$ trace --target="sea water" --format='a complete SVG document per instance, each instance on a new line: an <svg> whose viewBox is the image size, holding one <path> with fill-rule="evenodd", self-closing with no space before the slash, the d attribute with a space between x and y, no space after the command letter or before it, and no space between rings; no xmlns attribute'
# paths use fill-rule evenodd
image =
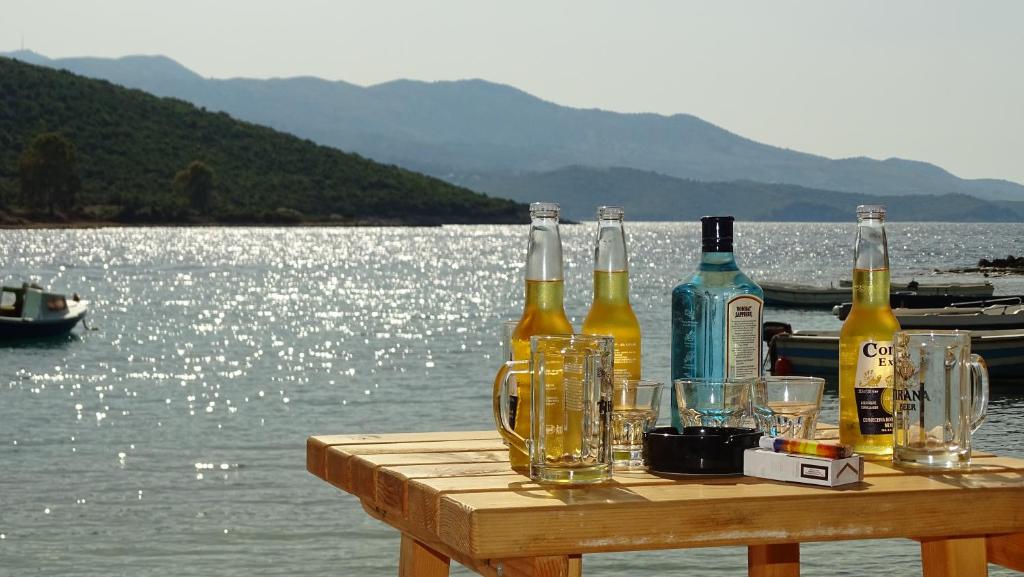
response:
<svg viewBox="0 0 1024 577"><path fill-rule="evenodd" d="M46 575L109 576L394 575L397 571L398 534L365 514L357 500L305 472L305 439L309 434L491 429L491 380L501 361L501 324L521 312L525 225L417 228L136 228L79 230L0 230L0 281L31 280L91 300L90 330L68 340L0 347L0 576ZM688 223L633 223L629 230L632 304L643 328L644 378L668 379L670 293L699 259L699 225ZM829 284L850 274L854 224L744 224L736 229L745 272L754 279ZM974 265L979 258L1024 254L1024 240L1015 224L893 224L887 224L894 277L924 281L975 281L978 275L932 275L932 269ZM919 545L894 540L803 544L801 554L805 574L919 576ZM639 571L680 575L745 576L745 548L585 555L586 574L611 576ZM988 419L976 436L976 449L1024 458L1024 391L994 391ZM592 226L564 226L567 310L578 329L591 299ZM838 329L841 324L826 312L766 309L765 320L789 321L796 328ZM1024 294L1024 278L992 278L998 293ZM822 422L837 422L836 391L826 389ZM668 420L668 395L663 395L661 422ZM438 398L448 403L443 415L436 410Z"/></svg>

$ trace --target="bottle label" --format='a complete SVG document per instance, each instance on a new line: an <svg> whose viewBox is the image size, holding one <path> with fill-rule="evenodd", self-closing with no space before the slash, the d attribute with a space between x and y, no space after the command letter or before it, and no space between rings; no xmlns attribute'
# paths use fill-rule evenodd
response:
<svg viewBox="0 0 1024 577"><path fill-rule="evenodd" d="M725 329L726 341L726 377L739 379L756 378L760 375L762 332L762 317L763 301L754 295L740 295L729 300L726 307L726 325Z"/></svg>
<svg viewBox="0 0 1024 577"><path fill-rule="evenodd" d="M613 377L615 383L619 383L624 380L634 379L639 377L633 375L634 371L638 372L640 365L640 343L632 340L617 340L614 344L614 364Z"/></svg>
<svg viewBox="0 0 1024 577"><path fill-rule="evenodd" d="M858 361L854 389L859 426L862 435L891 435L893 430L892 394L894 374L892 341L881 341L867 340L861 342L858 349Z"/></svg>

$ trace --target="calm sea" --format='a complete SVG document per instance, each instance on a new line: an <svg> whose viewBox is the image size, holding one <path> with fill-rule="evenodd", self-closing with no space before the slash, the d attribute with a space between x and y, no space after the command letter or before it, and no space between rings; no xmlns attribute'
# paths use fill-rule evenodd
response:
<svg viewBox="0 0 1024 577"><path fill-rule="evenodd" d="M366 516L357 501L304 472L304 441L309 434L491 428L489 390L499 359L499 324L519 315L527 226L424 228L205 228L0 231L0 281L30 280L92 300L91 330L64 342L0 348L0 575L164 576L333 575L383 576L396 574L397 533ZM643 326L646 376L668 377L669 291L694 267L698 254L698 225L674 223L628 223L633 303ZM737 224L739 264L754 278L828 284L849 275L854 224ZM893 275L906 279L977 280L971 276L933 276L932 269L971 265L982 257L1024 254L1020 224L888 224ZM918 546L905 540L805 545L801 551L805 575L919 575ZM586 556L587 575L618 575L639 570L677 575L745 575L745 550L733 548ZM1024 458L1024 390L995 393L977 447ZM567 268L567 309L578 327L589 303L592 227L563 226ZM839 328L829 313L768 310L766 320L786 320L798 328ZM998 292L1024 294L1024 278L991 278ZM825 420L836 422L835 393L827 398Z"/></svg>

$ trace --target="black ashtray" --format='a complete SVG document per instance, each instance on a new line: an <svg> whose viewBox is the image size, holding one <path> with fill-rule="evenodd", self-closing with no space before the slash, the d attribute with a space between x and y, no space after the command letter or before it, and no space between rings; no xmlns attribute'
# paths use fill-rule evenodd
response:
<svg viewBox="0 0 1024 577"><path fill-rule="evenodd" d="M675 427L658 427L644 434L644 448L648 467L652 473L722 475L742 474L744 450L757 447L762 434L759 430L750 428L692 426L683 428L682 434Z"/></svg>

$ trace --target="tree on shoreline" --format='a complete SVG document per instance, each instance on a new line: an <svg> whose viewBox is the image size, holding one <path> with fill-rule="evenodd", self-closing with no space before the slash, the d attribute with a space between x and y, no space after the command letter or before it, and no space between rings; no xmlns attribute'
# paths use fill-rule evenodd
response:
<svg viewBox="0 0 1024 577"><path fill-rule="evenodd" d="M187 199L191 208L200 214L204 214L208 212L213 199L214 171L206 164L198 160L191 163L187 167L176 174L174 181L175 189Z"/></svg>
<svg viewBox="0 0 1024 577"><path fill-rule="evenodd" d="M56 213L56 207L61 206L66 213L73 210L77 194L82 186L77 171L77 159L74 145L59 133L48 132L37 135L21 155L18 162L21 191L21 201L26 207L37 210L45 207L52 218Z"/></svg>

